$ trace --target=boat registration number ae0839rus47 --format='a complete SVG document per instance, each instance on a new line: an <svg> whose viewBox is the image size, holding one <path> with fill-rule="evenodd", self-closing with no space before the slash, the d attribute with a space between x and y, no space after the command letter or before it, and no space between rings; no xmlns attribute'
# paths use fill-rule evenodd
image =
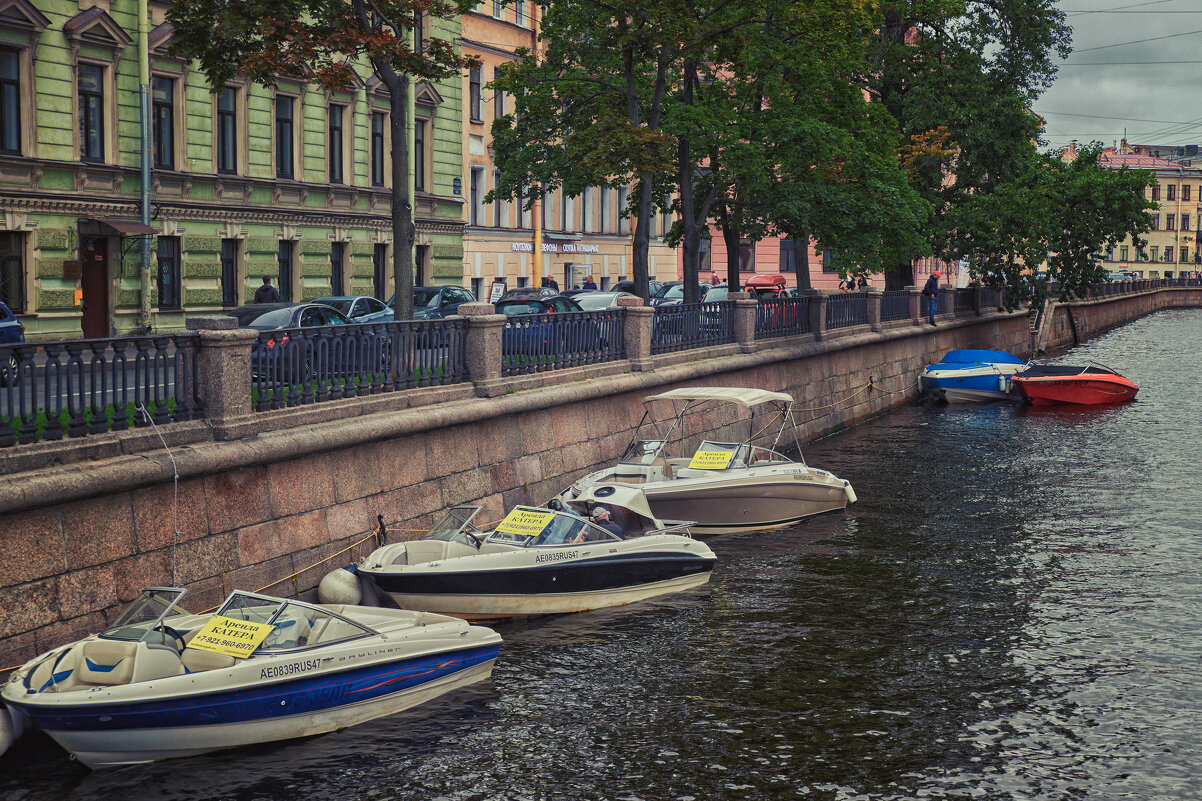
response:
<svg viewBox="0 0 1202 801"><path fill-rule="evenodd" d="M180 605L185 589L158 586L143 591L105 631L46 652L12 673L3 689L4 721L14 737L27 727L40 728L85 764L94 768L193 755L242 745L288 739L337 730L400 711L489 676L502 640L494 631L443 615L394 609L312 604L235 590L214 614L190 614Z"/></svg>

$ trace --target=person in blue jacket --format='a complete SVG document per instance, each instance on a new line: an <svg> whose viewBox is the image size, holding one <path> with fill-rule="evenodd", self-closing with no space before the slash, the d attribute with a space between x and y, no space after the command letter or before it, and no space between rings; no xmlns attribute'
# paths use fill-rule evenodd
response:
<svg viewBox="0 0 1202 801"><path fill-rule="evenodd" d="M928 298L928 311L929 321L932 326L937 325L935 318L937 311L939 292L939 279L942 274L938 271L934 271L928 278L921 293Z"/></svg>

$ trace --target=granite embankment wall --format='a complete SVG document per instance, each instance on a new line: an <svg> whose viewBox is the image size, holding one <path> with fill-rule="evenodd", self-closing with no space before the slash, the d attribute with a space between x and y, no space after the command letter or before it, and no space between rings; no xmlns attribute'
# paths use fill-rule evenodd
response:
<svg viewBox="0 0 1202 801"><path fill-rule="evenodd" d="M903 322L863 326L830 339L804 337L656 356L645 365L612 364L541 374L514 391L488 398L473 397L470 389L411 390L384 398L349 399L280 415L275 424L241 434L236 439L195 441L194 423L176 423L181 433L165 432L180 476L175 487L170 459L160 447L130 454L80 441L73 447L92 450L90 459L11 472L0 486L0 669L14 665L51 646L100 628L119 605L147 585L180 584L190 588L188 607L198 610L215 605L232 589L261 589L277 595L309 594L326 571L364 555L370 542L318 564L368 535L380 514L390 526L421 531L443 508L460 503L483 503L482 520L496 520L513 504L544 501L575 478L616 460L639 422L642 396L682 385L752 386L791 392L798 401L803 443L915 399L919 370L951 347L992 348L1028 356L1031 340L1026 314L987 313L942 321L938 328ZM1155 302L1125 297L1088 313L1090 332L1168 305L1201 305L1202 291ZM697 433L720 430L736 421L718 411L699 419ZM144 430L122 435L146 438Z"/></svg>

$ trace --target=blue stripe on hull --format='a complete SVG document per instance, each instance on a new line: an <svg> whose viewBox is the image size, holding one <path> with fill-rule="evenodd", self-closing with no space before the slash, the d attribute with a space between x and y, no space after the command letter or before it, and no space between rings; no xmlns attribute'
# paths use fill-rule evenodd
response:
<svg viewBox="0 0 1202 801"><path fill-rule="evenodd" d="M52 731L109 731L215 725L262 720L333 709L373 700L433 681L497 658L500 643L466 650L430 655L414 659L278 681L264 680L263 684L222 692L214 692L185 697L173 697L130 703L94 703L54 709L23 703L17 704L40 729ZM281 665L281 661L273 661L263 666ZM303 661L306 655L300 653L296 660Z"/></svg>

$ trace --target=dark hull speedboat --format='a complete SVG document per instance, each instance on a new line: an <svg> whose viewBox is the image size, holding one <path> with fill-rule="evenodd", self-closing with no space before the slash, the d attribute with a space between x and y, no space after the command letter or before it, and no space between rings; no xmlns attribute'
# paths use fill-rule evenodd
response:
<svg viewBox="0 0 1202 801"><path fill-rule="evenodd" d="M1140 388L1131 381L1106 367L1091 364L1086 366L1039 365L1030 368L1020 375L1014 376L1011 380L1023 398L1035 405L1055 405L1059 404L1098 405L1123 403L1133 399Z"/></svg>

